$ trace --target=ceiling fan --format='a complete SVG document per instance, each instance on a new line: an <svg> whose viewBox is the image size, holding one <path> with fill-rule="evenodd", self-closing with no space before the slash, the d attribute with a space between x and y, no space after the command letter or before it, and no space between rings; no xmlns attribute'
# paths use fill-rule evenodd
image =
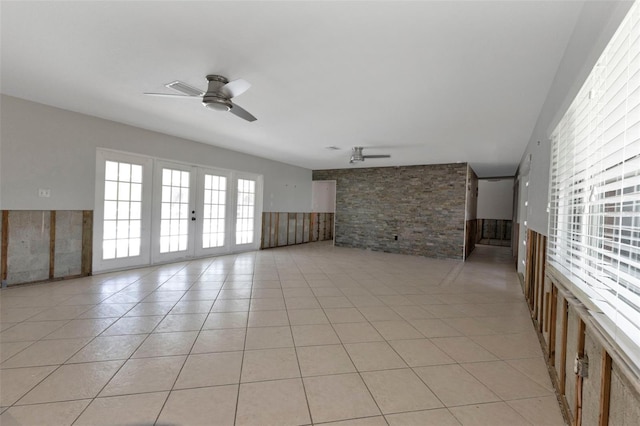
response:
<svg viewBox="0 0 640 426"><path fill-rule="evenodd" d="M363 155L362 150L363 152L363 147L353 147L349 163L352 164L356 162L362 162L367 158L371 159L376 158L390 158L391 156L387 154L381 155Z"/></svg>
<svg viewBox="0 0 640 426"><path fill-rule="evenodd" d="M229 82L228 78L218 75L207 75L208 87L206 92L180 81L175 81L167 84L164 86L182 93L183 94L157 93L144 93L145 95L169 97L200 99L205 107L217 111L228 111L237 116L251 122L258 120L254 116L244 109L230 100L240 95L250 88L251 84L245 80L239 79Z"/></svg>

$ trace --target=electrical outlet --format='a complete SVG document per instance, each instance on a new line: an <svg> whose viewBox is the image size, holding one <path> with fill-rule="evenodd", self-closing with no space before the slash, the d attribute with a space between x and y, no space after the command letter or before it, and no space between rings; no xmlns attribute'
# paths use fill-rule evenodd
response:
<svg viewBox="0 0 640 426"><path fill-rule="evenodd" d="M38 196L42 198L50 198L51 194L51 190L50 189L46 189L40 188L38 191Z"/></svg>
<svg viewBox="0 0 640 426"><path fill-rule="evenodd" d="M574 361L574 373L579 376L582 377L588 377L588 373L589 361L587 356L585 354L583 357L579 357L579 355L576 355L576 357Z"/></svg>

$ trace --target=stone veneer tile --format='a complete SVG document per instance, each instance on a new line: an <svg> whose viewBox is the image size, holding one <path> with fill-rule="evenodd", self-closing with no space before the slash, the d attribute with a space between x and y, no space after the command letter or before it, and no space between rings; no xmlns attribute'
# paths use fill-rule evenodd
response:
<svg viewBox="0 0 640 426"><path fill-rule="evenodd" d="M464 236L467 163L414 166L323 170L313 170L313 180L336 180L336 205L335 242L336 246L363 248L379 251L442 258L462 259ZM393 239L396 234L399 240Z"/></svg>

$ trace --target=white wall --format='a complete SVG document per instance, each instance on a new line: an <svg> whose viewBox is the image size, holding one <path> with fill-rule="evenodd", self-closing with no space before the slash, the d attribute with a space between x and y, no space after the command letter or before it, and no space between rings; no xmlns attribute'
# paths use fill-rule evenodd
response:
<svg viewBox="0 0 640 426"><path fill-rule="evenodd" d="M518 209L527 209L527 228L547 236L548 218L546 210L548 199L550 152L550 136L583 84L602 52L631 6L633 2L629 1L614 2L610 1L586 1L557 72L520 163L520 170L524 167L530 153L531 157L526 197L520 196ZM521 223L520 236L525 235L526 231ZM603 28L601 32L594 32L592 28ZM580 46L586 46L587 52L580 50ZM586 56L588 60L578 60ZM529 202L525 208L524 202Z"/></svg>
<svg viewBox="0 0 640 426"><path fill-rule="evenodd" d="M513 208L513 192L514 178L505 178L496 180L492 179L480 179L478 185L479 188L478 195L477 219L483 219L512 220Z"/></svg>
<svg viewBox="0 0 640 426"><path fill-rule="evenodd" d="M130 126L16 98L1 95L0 137L2 141L0 163L0 188L2 209L11 210L94 210L96 148L107 148L199 165L216 167L264 175L264 211L311 212L311 188L312 176L310 170ZM38 198L38 188L51 189L51 198Z"/></svg>
<svg viewBox="0 0 640 426"><path fill-rule="evenodd" d="M336 203L336 180L330 180L328 181L312 181L312 211L322 213L335 213Z"/></svg>

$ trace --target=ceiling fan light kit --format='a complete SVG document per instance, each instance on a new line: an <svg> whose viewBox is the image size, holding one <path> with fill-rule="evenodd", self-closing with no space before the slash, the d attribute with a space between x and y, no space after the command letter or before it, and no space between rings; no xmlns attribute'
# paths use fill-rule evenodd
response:
<svg viewBox="0 0 640 426"><path fill-rule="evenodd" d="M243 119L251 122L257 120L254 116L238 105L233 103L231 99L242 94L251 87L251 84L242 79L235 80L230 82L226 77L211 74L206 76L208 83L208 87L206 92L177 80L165 85L165 87L181 92L183 95L178 95L159 93L144 93L147 95L171 97L183 97L197 99L201 99L204 106L209 109L216 111L230 112Z"/></svg>
<svg viewBox="0 0 640 426"><path fill-rule="evenodd" d="M232 106L231 102L225 99L216 97L209 97L205 96L202 103L206 108L211 109L217 111L222 111L226 112L231 110Z"/></svg>

